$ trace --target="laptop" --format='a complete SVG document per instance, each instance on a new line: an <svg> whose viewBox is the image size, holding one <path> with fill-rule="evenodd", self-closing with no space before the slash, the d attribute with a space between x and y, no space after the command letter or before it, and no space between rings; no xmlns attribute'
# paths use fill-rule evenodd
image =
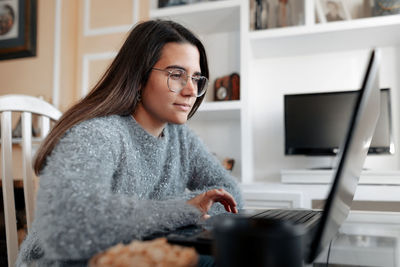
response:
<svg viewBox="0 0 400 267"><path fill-rule="evenodd" d="M242 210L237 214L224 214L220 216L235 216L255 219L289 221L294 224L303 228L306 239L303 258L305 262L312 263L318 255L329 243L334 238L342 224L348 216L359 179L368 151L379 116L380 108L380 97L378 81L378 76L380 61L380 52L377 48L371 51L361 90L360 89L345 139L337 157L337 165L333 172L334 179L323 210L287 209L273 209L254 212L255 211ZM166 234L167 239L171 243L187 246L193 246L201 254L212 254L213 235L210 227L188 226ZM208 220L212 222L214 218Z"/></svg>

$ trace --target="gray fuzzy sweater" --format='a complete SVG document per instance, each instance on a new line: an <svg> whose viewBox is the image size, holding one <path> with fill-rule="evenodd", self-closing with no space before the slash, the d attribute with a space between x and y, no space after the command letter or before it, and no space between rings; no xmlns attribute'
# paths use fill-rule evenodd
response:
<svg viewBox="0 0 400 267"><path fill-rule="evenodd" d="M232 194L241 208L242 200L238 185L213 155L209 153L202 142L184 125L166 125L161 138L156 138L148 133L130 116L110 116L88 120L69 129L48 158L41 175L36 205L35 218L32 229L21 247L16 266L35 261L40 266L84 266L93 255L120 242L127 243L134 239L140 239L154 233L173 229L181 226L198 223L201 216L200 211L185 202L200 193L213 188L223 188ZM214 204L210 212L211 215L223 212L222 204Z"/></svg>

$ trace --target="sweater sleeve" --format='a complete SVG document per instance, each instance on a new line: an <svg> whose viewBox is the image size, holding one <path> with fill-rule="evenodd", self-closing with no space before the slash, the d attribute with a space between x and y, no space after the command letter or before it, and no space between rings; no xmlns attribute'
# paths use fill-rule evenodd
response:
<svg viewBox="0 0 400 267"><path fill-rule="evenodd" d="M132 196L117 192L111 192L113 175L117 172L119 159L122 147L117 135L105 134L106 129L88 129L76 127L71 129L60 141L49 158L40 178L40 186L37 197L36 215L34 226L44 250L45 258L53 260L76 260L87 259L96 253L120 242L128 242L159 231L168 230L184 225L197 223L201 215L199 211L182 200L157 201L151 200L140 200Z"/></svg>
<svg viewBox="0 0 400 267"><path fill-rule="evenodd" d="M223 168L221 164L214 155L212 155L204 144L195 134L188 130L188 138L190 145L190 152L188 156L190 160L190 167L191 171L187 187L191 192L186 194L186 198L191 198L203 192L213 189L222 188L229 192L234 198L237 203L239 208L243 208L243 200L239 186L234 177L232 177L228 171ZM225 211L224 207L219 203L215 203L209 212L210 215L215 215Z"/></svg>

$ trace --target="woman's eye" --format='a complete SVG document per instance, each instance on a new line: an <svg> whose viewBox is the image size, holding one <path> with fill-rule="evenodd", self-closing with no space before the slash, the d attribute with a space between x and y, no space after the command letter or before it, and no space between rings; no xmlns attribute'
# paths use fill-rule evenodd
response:
<svg viewBox="0 0 400 267"><path fill-rule="evenodd" d="M180 79L183 75L183 73L179 72L172 72L170 76L172 77L170 78L176 79Z"/></svg>

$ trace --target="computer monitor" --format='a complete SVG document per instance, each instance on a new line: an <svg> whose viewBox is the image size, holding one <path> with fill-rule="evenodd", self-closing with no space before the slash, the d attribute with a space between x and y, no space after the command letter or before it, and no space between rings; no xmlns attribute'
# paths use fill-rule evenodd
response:
<svg viewBox="0 0 400 267"><path fill-rule="evenodd" d="M332 156L337 154L340 145L345 136L350 119L351 112L357 97L359 91L339 91L335 92L314 93L296 94L289 94L284 96L285 145L285 155L327 156ZM389 88L380 89L381 107L380 116L368 154L394 154L394 146L392 134L391 97Z"/></svg>

